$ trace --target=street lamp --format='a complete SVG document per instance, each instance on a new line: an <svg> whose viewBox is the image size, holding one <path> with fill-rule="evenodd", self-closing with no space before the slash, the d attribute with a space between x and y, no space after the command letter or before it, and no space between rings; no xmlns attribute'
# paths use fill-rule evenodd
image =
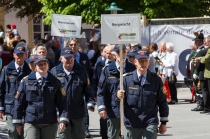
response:
<svg viewBox="0 0 210 139"><path fill-rule="evenodd" d="M117 14L117 11L122 11L123 9L117 7L117 6L116 2L112 2L110 6L111 7L105 10L106 11L111 11L111 14Z"/></svg>

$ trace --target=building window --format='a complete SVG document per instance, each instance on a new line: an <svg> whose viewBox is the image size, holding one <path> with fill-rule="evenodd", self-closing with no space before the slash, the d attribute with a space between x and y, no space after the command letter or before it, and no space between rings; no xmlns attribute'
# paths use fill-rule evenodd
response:
<svg viewBox="0 0 210 139"><path fill-rule="evenodd" d="M45 25L43 22L43 18L45 17L40 18L42 19L36 20L34 18L33 23L33 33L34 39L37 38L44 38L46 34L52 33L51 32L51 26Z"/></svg>

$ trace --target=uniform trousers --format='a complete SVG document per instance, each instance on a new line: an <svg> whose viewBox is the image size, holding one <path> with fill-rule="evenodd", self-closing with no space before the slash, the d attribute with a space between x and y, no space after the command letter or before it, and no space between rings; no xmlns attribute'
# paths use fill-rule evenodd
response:
<svg viewBox="0 0 210 139"><path fill-rule="evenodd" d="M42 124L37 124L25 123L24 126L24 139L55 139L55 137L56 139L57 123L53 124L46 124L48 125Z"/></svg>
<svg viewBox="0 0 210 139"><path fill-rule="evenodd" d="M109 118L107 121L107 126L108 130L107 133L108 139L119 139L120 127L120 118Z"/></svg>
<svg viewBox="0 0 210 139"><path fill-rule="evenodd" d="M23 139L23 131L22 131L20 136L17 131L15 126L13 126L12 119L13 119L11 115L6 115L6 121L8 132L8 139Z"/></svg>
<svg viewBox="0 0 210 139"><path fill-rule="evenodd" d="M107 134L107 117L106 119L100 118L100 134L102 138L103 139L108 139Z"/></svg>
<svg viewBox="0 0 210 139"><path fill-rule="evenodd" d="M74 119L70 119L69 117L69 124L66 128L64 132L60 132L59 130L59 139L85 139L85 116L84 118Z"/></svg>
<svg viewBox="0 0 210 139"><path fill-rule="evenodd" d="M204 111L210 111L210 93L208 87L208 81L206 80L200 80L200 82L202 93L204 105Z"/></svg>
<svg viewBox="0 0 210 139"><path fill-rule="evenodd" d="M125 127L124 139L155 139L157 138L158 130L158 125L149 125L145 128L137 128Z"/></svg>

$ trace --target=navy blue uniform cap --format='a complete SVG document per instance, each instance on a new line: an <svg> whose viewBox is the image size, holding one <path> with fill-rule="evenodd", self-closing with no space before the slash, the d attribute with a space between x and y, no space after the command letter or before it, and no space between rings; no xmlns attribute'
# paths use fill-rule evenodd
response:
<svg viewBox="0 0 210 139"><path fill-rule="evenodd" d="M47 56L38 55L34 62L36 63L34 64L36 64L41 61L45 61L49 62L47 58L45 57Z"/></svg>
<svg viewBox="0 0 210 139"><path fill-rule="evenodd" d="M14 50L15 55L16 54L25 53L25 48L24 43L19 43L21 44L17 44Z"/></svg>
<svg viewBox="0 0 210 139"><path fill-rule="evenodd" d="M67 47L63 48L63 49L61 53L61 57L62 56L66 57L64 58L69 57L74 57L74 55L72 49L70 47Z"/></svg>
<svg viewBox="0 0 210 139"><path fill-rule="evenodd" d="M146 51L141 50L137 52L135 56L135 59L144 58L149 58L149 53Z"/></svg>
<svg viewBox="0 0 210 139"><path fill-rule="evenodd" d="M114 51L116 52L120 50L120 45L118 44L117 43L114 47ZM126 50L126 47L123 43L122 46L123 50Z"/></svg>

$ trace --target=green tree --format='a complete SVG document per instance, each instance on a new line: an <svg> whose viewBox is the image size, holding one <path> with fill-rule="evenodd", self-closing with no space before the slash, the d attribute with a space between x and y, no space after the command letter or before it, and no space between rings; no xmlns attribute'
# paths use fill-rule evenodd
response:
<svg viewBox="0 0 210 139"><path fill-rule="evenodd" d="M3 8L5 13L8 13L13 10L16 11L17 11L16 17L21 19L25 17L28 17L30 19L37 18L41 17L42 13L41 15L40 11L43 6L38 0L0 0L0 7L2 7Z"/></svg>
<svg viewBox="0 0 210 139"><path fill-rule="evenodd" d="M118 6L119 7L123 9L123 12L119 12L122 13L139 13L143 14L147 16L147 18L164 18L187 17L197 17L207 15L209 15L210 0L128 0L115 0ZM83 20L83 22L91 23L93 21L97 23L101 22L100 21L100 15L103 14L107 14L109 13L104 10L109 7L112 1L108 0L80 0L82 1L76 0L39 0L43 5L41 12L45 14L46 16L45 20L44 20L46 24L51 24L51 20L52 14L56 14L77 15L81 15Z"/></svg>
<svg viewBox="0 0 210 139"><path fill-rule="evenodd" d="M93 21L96 23L100 23L100 18L101 14L109 14L109 12L106 12L105 9L108 8L113 1L109 0L0 0L0 4L4 9L6 13L12 10L18 10L16 17L18 18L22 18L26 16L30 18L39 17L42 15L46 15L44 22L47 24L51 24L52 13L53 14L78 15L82 15L83 22L91 23ZM124 10L118 13L140 13L145 15L149 18L165 18L186 17L197 17L206 15L210 15L209 12L210 4L210 0L115 0L118 6Z"/></svg>

